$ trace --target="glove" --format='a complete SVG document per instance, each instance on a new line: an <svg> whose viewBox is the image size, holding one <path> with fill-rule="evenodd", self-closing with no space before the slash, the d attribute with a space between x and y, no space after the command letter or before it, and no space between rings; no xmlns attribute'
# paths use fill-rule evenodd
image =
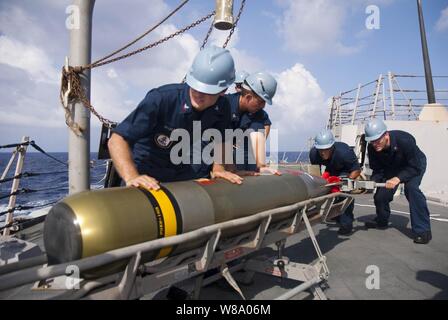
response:
<svg viewBox="0 0 448 320"><path fill-rule="evenodd" d="M322 178L326 180L328 184L333 183L341 182L341 178L337 176L330 176L329 172L325 171L322 175ZM340 186L332 186L330 192L331 193L335 193L340 192Z"/></svg>

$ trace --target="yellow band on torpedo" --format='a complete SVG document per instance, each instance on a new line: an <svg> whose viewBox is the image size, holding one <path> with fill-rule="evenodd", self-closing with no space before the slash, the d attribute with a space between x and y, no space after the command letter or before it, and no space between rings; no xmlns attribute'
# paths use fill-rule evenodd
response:
<svg viewBox="0 0 448 320"><path fill-rule="evenodd" d="M169 198L163 190L159 189L160 190L149 190L159 204L162 214L164 222L165 227L164 232L164 237L173 236L177 234L177 221L174 207ZM156 259L167 256L172 250L172 247L168 247L161 249Z"/></svg>

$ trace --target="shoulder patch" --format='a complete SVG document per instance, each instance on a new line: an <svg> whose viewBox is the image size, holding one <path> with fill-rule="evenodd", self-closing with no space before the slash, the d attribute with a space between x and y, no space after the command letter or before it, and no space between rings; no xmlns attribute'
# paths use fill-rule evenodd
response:
<svg viewBox="0 0 448 320"><path fill-rule="evenodd" d="M154 136L154 141L158 147L165 149L169 148L172 144L172 142L168 136L164 134L160 133Z"/></svg>

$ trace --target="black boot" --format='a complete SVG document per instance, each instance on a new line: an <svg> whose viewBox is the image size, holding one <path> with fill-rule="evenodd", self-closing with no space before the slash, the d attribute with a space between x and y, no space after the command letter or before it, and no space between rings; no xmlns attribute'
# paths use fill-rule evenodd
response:
<svg viewBox="0 0 448 320"><path fill-rule="evenodd" d="M388 228L388 222L378 222L376 218L374 220L368 221L365 222L365 228L368 229L374 228L383 230Z"/></svg>
<svg viewBox="0 0 448 320"><path fill-rule="evenodd" d="M338 231L338 234L341 235L350 235L352 233L353 227L349 225L341 225L341 226Z"/></svg>
<svg viewBox="0 0 448 320"><path fill-rule="evenodd" d="M421 244L425 244L429 243L429 242L432 238L431 230L423 233L415 235L414 238L414 243Z"/></svg>

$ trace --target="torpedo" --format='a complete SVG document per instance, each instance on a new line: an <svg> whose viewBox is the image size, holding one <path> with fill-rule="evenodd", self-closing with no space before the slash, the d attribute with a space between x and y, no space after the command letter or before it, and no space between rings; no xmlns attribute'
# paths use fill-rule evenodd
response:
<svg viewBox="0 0 448 320"><path fill-rule="evenodd" d="M162 184L160 190L156 191L133 187L121 187L83 192L67 197L53 207L47 216L44 227L44 242L49 264L64 263L103 253L115 249L160 238L168 237L188 232L210 225L255 214L259 212L292 204L330 193L330 189L325 186L326 180L301 172L287 173L280 176L271 175L251 177L246 177L242 185L236 185L220 179L206 179L166 183ZM172 247L163 248L145 256L144 261L150 261L196 248L204 242L199 240ZM252 224L224 231L222 237L231 237L251 230ZM285 219L292 216L295 212L285 213L275 219Z"/></svg>

